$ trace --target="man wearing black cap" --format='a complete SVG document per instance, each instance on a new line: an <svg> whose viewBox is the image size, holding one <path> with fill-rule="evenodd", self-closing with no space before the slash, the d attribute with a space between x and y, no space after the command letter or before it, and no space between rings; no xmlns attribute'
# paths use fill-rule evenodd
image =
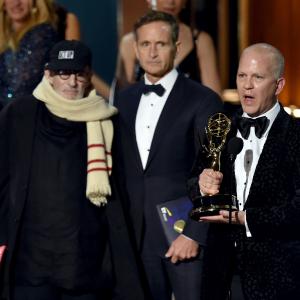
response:
<svg viewBox="0 0 300 300"><path fill-rule="evenodd" d="M115 191L114 183L109 179L112 164L111 149L113 130L110 118L118 111L110 106L90 88L91 67L92 57L89 48L79 41L62 41L54 46L50 54L50 60L45 69L45 76L34 91L33 95L14 101L0 113L0 249L7 247L1 262L1 286L4 299L21 300L25 299L36 300L73 299L90 300L103 299L102 284L108 285L102 273L104 256L109 240L113 265L116 269L114 278L118 288L118 295L123 299L143 299L142 293L139 289L139 280L135 274L135 264L130 246L122 210L116 199L110 198L112 187Z"/></svg>
<svg viewBox="0 0 300 300"><path fill-rule="evenodd" d="M57 93L66 98L72 100L80 99L86 96L90 89L92 55L89 48L81 46L83 44L76 41L63 41L54 46L50 54L50 62L47 63L45 67L45 74L49 82Z"/></svg>

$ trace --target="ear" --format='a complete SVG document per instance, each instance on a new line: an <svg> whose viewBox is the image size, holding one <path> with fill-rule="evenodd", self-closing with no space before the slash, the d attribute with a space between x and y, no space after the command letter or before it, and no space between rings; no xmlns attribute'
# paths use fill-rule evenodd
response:
<svg viewBox="0 0 300 300"><path fill-rule="evenodd" d="M53 77L51 75L49 70L45 70L44 73L44 75L52 86L53 83Z"/></svg>
<svg viewBox="0 0 300 300"><path fill-rule="evenodd" d="M181 42L179 41L177 41L175 45L175 58L177 56L181 49Z"/></svg>
<svg viewBox="0 0 300 300"><path fill-rule="evenodd" d="M275 94L276 96L280 94L284 87L285 83L285 78L282 77L277 80L277 85Z"/></svg>

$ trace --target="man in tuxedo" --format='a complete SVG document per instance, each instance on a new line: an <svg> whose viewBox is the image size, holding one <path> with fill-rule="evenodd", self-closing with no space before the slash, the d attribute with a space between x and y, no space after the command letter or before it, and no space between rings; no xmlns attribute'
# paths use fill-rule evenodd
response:
<svg viewBox="0 0 300 300"><path fill-rule="evenodd" d="M236 188L239 210L231 213L231 225L228 211L222 209L217 216L201 217L201 221L210 223L207 238L208 246L204 256L203 299L226 300L233 276L235 282L240 281L242 294L239 298L235 295L236 287L232 290L232 299L262 299L266 300L299 299L300 291L300 131L299 120L294 119L286 113L277 98L286 83L283 77L284 59L279 50L269 44L259 43L246 48L241 55L236 79L238 92L243 112L233 120L234 126L232 133L243 140L243 149L237 156L234 164ZM231 166L228 161L228 155L223 155L223 167L220 172L205 168L200 155L193 171L194 178L189 181L191 195L196 195L199 188L202 195L213 195L230 191Z"/></svg>
<svg viewBox="0 0 300 300"><path fill-rule="evenodd" d="M197 222L188 221L184 230L169 246L164 234L157 210L158 204L179 198L187 195L186 180L192 166L197 148L199 130L204 128L209 116L223 108L222 104L217 94L205 87L179 74L174 67L174 62L179 47L178 38L178 24L172 16L161 12L150 12L135 23L135 51L140 64L145 71L144 79L121 92L116 102L119 112L115 138L117 155L116 172L124 188L124 202L128 210L134 238L150 292L151 299L160 300L169 300L173 291L177 300L186 300L199 299L201 272L200 250L198 244L202 236Z"/></svg>

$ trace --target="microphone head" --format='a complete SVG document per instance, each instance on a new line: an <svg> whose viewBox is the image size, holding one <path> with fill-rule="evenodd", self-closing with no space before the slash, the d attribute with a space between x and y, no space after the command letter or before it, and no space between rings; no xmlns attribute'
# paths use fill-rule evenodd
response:
<svg viewBox="0 0 300 300"><path fill-rule="evenodd" d="M244 168L247 174L249 173L252 165L253 159L253 150L249 149L248 148L245 152L244 161Z"/></svg>
<svg viewBox="0 0 300 300"><path fill-rule="evenodd" d="M230 139L227 146L227 151L230 155L234 155L235 156L240 153L243 148L243 140L241 138L237 137L234 137Z"/></svg>

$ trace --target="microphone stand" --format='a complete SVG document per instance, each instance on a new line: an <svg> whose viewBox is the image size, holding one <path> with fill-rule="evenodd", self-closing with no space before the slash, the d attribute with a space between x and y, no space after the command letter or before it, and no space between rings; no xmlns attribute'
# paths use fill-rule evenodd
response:
<svg viewBox="0 0 300 300"><path fill-rule="evenodd" d="M230 156L231 171L230 178L230 194L232 198L233 194L232 196L233 186L234 166L234 163L233 165L234 159L234 154L231 153ZM229 207L229 225L233 224L232 223L232 200ZM228 291L228 295L227 299L230 300L232 299L232 293L231 286Z"/></svg>
<svg viewBox="0 0 300 300"><path fill-rule="evenodd" d="M236 157L241 151L243 147L243 142L241 138L235 137L229 141L228 145L228 149L230 164L231 173L230 176L230 196L233 197L234 186L233 188L233 186L235 173L234 170L234 161ZM233 204L237 209L238 207L238 203L235 195L235 198L232 198L229 207L229 225L232 224L232 210Z"/></svg>
<svg viewBox="0 0 300 300"><path fill-rule="evenodd" d="M234 154L231 153L230 156L231 173L230 176L230 191L229 191L231 196L233 196L233 189L234 191L233 185L234 181L233 179L235 175L234 174ZM231 201L229 208L229 225L233 224L232 223L232 203ZM238 203L235 203L235 206L237 207Z"/></svg>

